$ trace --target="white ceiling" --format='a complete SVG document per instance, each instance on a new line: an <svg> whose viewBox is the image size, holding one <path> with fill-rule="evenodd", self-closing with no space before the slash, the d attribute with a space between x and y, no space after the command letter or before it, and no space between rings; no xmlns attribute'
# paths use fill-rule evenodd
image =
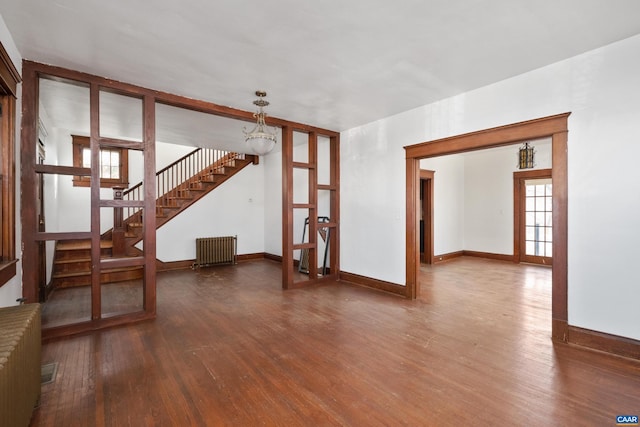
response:
<svg viewBox="0 0 640 427"><path fill-rule="evenodd" d="M268 91L268 115L340 131L501 80L640 33L640 0L373 0L267 1L233 0L149 1L93 0L0 0L0 12L24 58L74 69L138 85L251 111L256 88ZM170 127L191 119L167 114L166 134L192 134L197 126L193 122L176 130Z"/></svg>

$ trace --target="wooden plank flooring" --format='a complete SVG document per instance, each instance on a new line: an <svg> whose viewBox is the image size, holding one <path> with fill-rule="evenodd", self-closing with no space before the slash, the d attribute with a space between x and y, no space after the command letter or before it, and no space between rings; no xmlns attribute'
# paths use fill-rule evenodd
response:
<svg viewBox="0 0 640 427"><path fill-rule="evenodd" d="M614 426L616 414L640 414L640 362L566 345L553 345L550 339L551 269L473 258L462 258L421 269L422 294L416 302L343 283L332 283L312 288L284 291L280 290L280 264L269 260L253 261L235 266L163 273L158 275L158 318L154 321L46 343L43 347L43 363L59 362L57 381L42 387L41 407L35 411L31 426L382 426L515 425L538 426L573 425Z"/></svg>

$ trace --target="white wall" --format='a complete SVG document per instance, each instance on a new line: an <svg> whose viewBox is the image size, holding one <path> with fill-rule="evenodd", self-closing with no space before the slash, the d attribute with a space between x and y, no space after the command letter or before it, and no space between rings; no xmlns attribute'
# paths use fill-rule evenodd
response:
<svg viewBox="0 0 640 427"><path fill-rule="evenodd" d="M508 147L504 147L420 160L421 169L434 170L434 252L436 256L464 250L513 255L513 172L517 171L517 156L519 144ZM551 168L551 140L547 139L533 142L535 149L535 169Z"/></svg>
<svg viewBox="0 0 640 427"><path fill-rule="evenodd" d="M265 199L264 222L265 235L264 236L264 251L269 254L282 256L282 152L278 151L265 156L260 156L260 161L264 168L264 191Z"/></svg>
<svg viewBox="0 0 640 427"><path fill-rule="evenodd" d="M517 155L520 144L511 146L478 151L461 155L464 159L464 196L465 200L464 227L464 249L466 250L499 254L513 255L513 172L517 171ZM535 149L535 169L551 168L551 140L531 142Z"/></svg>
<svg viewBox="0 0 640 427"><path fill-rule="evenodd" d="M640 102L640 36L636 36L600 49L491 85L343 132L341 138L342 228L341 265L343 270L401 284L405 282L405 224L404 217L405 171L403 146L459 134L570 111L568 149L569 212L568 221L568 320L571 325L640 340L640 311L636 308L640 293L640 271L635 267L640 230L635 222L640 208L640 168L635 164L640 155ZM370 234L371 229L378 232L374 239Z"/></svg>
<svg viewBox="0 0 640 427"><path fill-rule="evenodd" d="M15 173L16 189L15 206L16 204L15 219L16 256L19 260L16 266L16 275L0 288L0 307L15 305L17 304L16 299L22 297L22 271L23 265L22 261L21 240L21 225L20 214L21 210L20 189L20 151L19 147L21 114L22 109L21 102L21 91L22 85L19 83L16 106L16 133L15 138L16 144L15 155L16 169ZM21 75L22 69L22 58L2 17L0 15L0 41L4 47L17 70Z"/></svg>
<svg viewBox="0 0 640 427"><path fill-rule="evenodd" d="M166 224L157 230L157 258L165 262L195 259L195 239L201 237L237 235L237 254L264 253L265 234L264 209L265 200L264 181L264 168L262 162L258 165L249 165L220 186Z"/></svg>

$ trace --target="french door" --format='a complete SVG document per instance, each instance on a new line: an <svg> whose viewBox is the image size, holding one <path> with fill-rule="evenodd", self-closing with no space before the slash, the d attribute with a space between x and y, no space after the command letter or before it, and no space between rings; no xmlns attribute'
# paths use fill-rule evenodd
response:
<svg viewBox="0 0 640 427"><path fill-rule="evenodd" d="M515 213L514 222L515 226L514 233L514 252L518 261L546 265L552 265L553 255L552 251L553 243L553 213L552 204L553 186L550 169L514 173Z"/></svg>

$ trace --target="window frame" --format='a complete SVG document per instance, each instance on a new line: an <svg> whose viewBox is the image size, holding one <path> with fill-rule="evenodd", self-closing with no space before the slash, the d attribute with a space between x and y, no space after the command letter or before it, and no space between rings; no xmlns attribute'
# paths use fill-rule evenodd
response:
<svg viewBox="0 0 640 427"><path fill-rule="evenodd" d="M1 42L0 43L0 104L2 113L0 119L0 203L0 234L1 238L0 253L0 288L16 275L16 260L15 230L16 226L15 213L16 208L15 199L16 192L15 183L15 147L16 125L16 107L17 85L21 82L21 77Z"/></svg>
<svg viewBox="0 0 640 427"><path fill-rule="evenodd" d="M118 152L120 157L119 173L120 179L100 178L100 188L125 187L126 189L129 185L128 178L128 150L120 147L105 146L100 148L101 153L104 150ZM73 167L83 168L83 150L90 147L90 138L86 136L72 135ZM73 176L73 183L74 187L91 187L91 176Z"/></svg>

